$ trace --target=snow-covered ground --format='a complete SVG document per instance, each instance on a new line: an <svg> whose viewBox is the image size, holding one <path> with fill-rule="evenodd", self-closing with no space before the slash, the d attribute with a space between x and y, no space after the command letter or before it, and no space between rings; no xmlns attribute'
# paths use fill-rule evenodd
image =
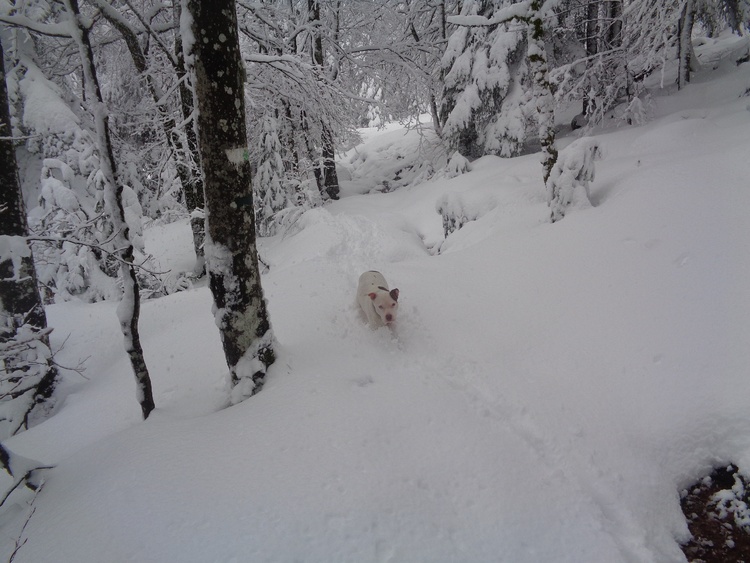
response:
<svg viewBox="0 0 750 563"><path fill-rule="evenodd" d="M112 303L54 305L48 311L61 364L75 364L87 357L85 377L65 375L64 400L55 417L4 443L16 453L54 465L32 507L18 505L4 516L0 530L0 557L7 559L21 534L15 562L426 562L595 563L684 561L677 542L689 536L679 504L680 490L714 466L732 461L750 473L750 220L750 65L729 61L698 74L686 90L655 98L654 119L643 126L612 128L597 133L606 152L590 190L595 207L575 210L558 223L549 223L538 154L507 160L485 156L467 174L382 193L360 195L356 181L341 201L306 213L286 236L262 241L261 254L271 268L263 280L278 346L278 359L261 394L227 409L226 370L205 286L143 303L141 330L158 409L143 423ZM363 323L353 302L357 278L366 269L379 269L402 295L397 329L372 331ZM190 270L191 231L183 221L146 232L147 246L164 265ZM444 240L435 202L452 191L482 207L481 217ZM369 135L370 158L407 150L417 137L392 131ZM727 44L708 42L699 48L704 60L715 62Z"/></svg>

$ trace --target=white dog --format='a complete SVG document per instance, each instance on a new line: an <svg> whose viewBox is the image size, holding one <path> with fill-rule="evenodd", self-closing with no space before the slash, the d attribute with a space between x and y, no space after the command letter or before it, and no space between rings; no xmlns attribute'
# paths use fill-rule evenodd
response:
<svg viewBox="0 0 750 563"><path fill-rule="evenodd" d="M398 289L389 290L387 283L382 274L376 271L367 271L360 276L357 293L357 301L364 312L371 327L376 328L384 325L389 326L396 321L399 291Z"/></svg>

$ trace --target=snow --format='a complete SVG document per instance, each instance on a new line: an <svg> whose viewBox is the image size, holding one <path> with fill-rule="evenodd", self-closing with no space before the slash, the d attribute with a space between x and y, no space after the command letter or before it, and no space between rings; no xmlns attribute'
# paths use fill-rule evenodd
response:
<svg viewBox="0 0 750 563"><path fill-rule="evenodd" d="M62 101L63 97L57 86L45 78L39 69L32 65L29 65L24 76L19 85L25 101L24 106L23 122L25 126L41 134L55 134L64 131L74 131L78 126L79 120Z"/></svg>
<svg viewBox="0 0 750 563"><path fill-rule="evenodd" d="M271 268L262 279L275 335L277 359L260 394L229 408L226 368L206 286L142 303L141 335L158 409L143 423L112 303L62 303L49 307L53 346L62 365L89 358L84 376L65 374L59 410L48 421L4 442L12 452L57 467L48 471L15 562L182 561L349 561L684 562L677 542L689 536L678 492L718 463L735 462L746 475L750 470L750 378L750 309L748 229L750 158L750 64L705 71L680 93L656 97L655 120L640 126L596 131L607 151L590 186L592 207L574 209L552 225L537 154L507 160L488 156L472 163L471 172L385 193L347 192L343 200L306 212L289 233L261 241L260 254ZM398 327L372 330L362 322L353 300L358 276L366 269L378 269L401 294ZM451 193L465 194L466 201L481 201L494 189L492 208L445 239L435 202ZM164 265L186 261L192 242L186 220L180 237L174 225L144 232L147 247ZM0 552L8 558L31 508L20 504L0 521ZM391 132L369 138L383 147L413 140ZM372 170L384 149L368 152Z"/></svg>
<svg viewBox="0 0 750 563"><path fill-rule="evenodd" d="M0 263L10 260L12 264L13 275L6 279L15 281L19 281L21 278L23 259L31 256L31 250L25 237L8 235L0 235Z"/></svg>
<svg viewBox="0 0 750 563"><path fill-rule="evenodd" d="M731 489L719 491L712 496L711 501L715 503L718 515L722 520L727 519L730 513L737 526L743 528L747 531L750 531L750 510L747 505L742 499L745 498L746 493L744 483L735 475L734 484Z"/></svg>

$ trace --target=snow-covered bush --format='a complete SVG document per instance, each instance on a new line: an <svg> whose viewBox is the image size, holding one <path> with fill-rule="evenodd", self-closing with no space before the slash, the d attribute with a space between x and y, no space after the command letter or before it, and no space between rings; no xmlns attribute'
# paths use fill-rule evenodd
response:
<svg viewBox="0 0 750 563"><path fill-rule="evenodd" d="M128 186L137 194L143 217L155 220L162 224L167 224L187 217L187 212L182 191L182 185L176 171L173 159L166 159L162 162L156 163L143 161L139 154L130 150L125 146L120 146L120 155L118 161L118 177L123 184ZM149 168L157 169L158 174Z"/></svg>
<svg viewBox="0 0 750 563"><path fill-rule="evenodd" d="M470 171L471 167L469 161L457 151L455 151L449 160L445 168L436 175L438 177L442 177L448 179L456 177Z"/></svg>
<svg viewBox="0 0 750 563"><path fill-rule="evenodd" d="M498 203L493 195L483 190L458 193L452 192L445 194L436 201L436 211L442 216L443 228L446 237L463 227L466 223L477 220L496 207Z"/></svg>
<svg viewBox="0 0 750 563"><path fill-rule="evenodd" d="M277 234L288 233L300 217L308 211L323 205L323 199L314 180L297 181L293 179L289 179L288 184L294 196L289 205L278 211L266 219L265 234L259 234L259 236L272 236Z"/></svg>
<svg viewBox="0 0 750 563"><path fill-rule="evenodd" d="M56 383L57 373L53 365L49 344L49 332L38 297L31 263L32 253L25 236L15 235L0 235L0 257L2 289L0 303L0 439L4 439L28 427L37 417L43 417L53 404L48 400Z"/></svg>
<svg viewBox="0 0 750 563"><path fill-rule="evenodd" d="M436 210L442 217L443 228L446 239L452 233L460 228L466 223L475 218L468 218L463 206L463 201L459 194L451 193L446 193L436 202Z"/></svg>
<svg viewBox="0 0 750 563"><path fill-rule="evenodd" d="M121 292L118 276L119 265L113 256L114 248L110 240L114 232L102 211L101 191L91 198L85 190L74 189L80 181L66 164L56 159L45 159L43 163L39 207L29 216L29 225L35 236L34 249L36 268L39 281L42 286L44 299L49 302L59 302L77 299L87 302L119 299ZM136 192L128 186L123 186L121 196L131 239L134 247L136 263L142 267L135 270L145 297L169 294L189 287L187 280L169 279L158 273L153 273L153 260L145 253L142 220L142 209Z"/></svg>
<svg viewBox="0 0 750 563"><path fill-rule="evenodd" d="M22 101L21 134L26 136L26 150L45 159L49 158L64 162L73 173L85 179L98 168L98 160L95 154L93 134L83 126L81 120L66 102L66 95L58 85L45 78L40 70L28 62L21 68L16 69L15 76L20 77L18 81L18 90Z"/></svg>
<svg viewBox="0 0 750 563"><path fill-rule="evenodd" d="M594 162L603 158L603 152L598 140L589 137L585 137L575 141L559 153L557 161L553 167L546 185L547 191L547 200L551 210L551 221L555 222L563 218L570 207L577 207L581 208L590 206L589 183L594 180L595 172Z"/></svg>
<svg viewBox="0 0 750 563"><path fill-rule="evenodd" d="M646 99L645 103L637 96L633 97L630 103L626 106L621 119L629 125L642 125L647 121L649 114L651 102L650 96L646 95Z"/></svg>
<svg viewBox="0 0 750 563"><path fill-rule="evenodd" d="M29 218L29 226L35 236L47 239L33 244L39 281L44 289L43 293L46 301L65 301L76 298L89 302L120 297L116 279L117 264L93 245L104 243L111 232L101 213L96 210L102 205L82 187L83 180L64 161L49 158L44 160L41 172L41 190L38 208L32 211ZM88 244L78 244L72 241L80 241Z"/></svg>
<svg viewBox="0 0 750 563"><path fill-rule="evenodd" d="M15 434L20 430L32 426L36 417L43 418L45 413L52 408L53 403L48 400L42 405L36 400L45 379L54 379L56 373L52 369L52 354L46 340L51 329L40 331L26 323L15 329L11 325L13 320L6 317L0 329L0 385L0 436L4 438ZM39 412L35 412L38 402L42 408Z"/></svg>
<svg viewBox="0 0 750 563"><path fill-rule="evenodd" d="M111 231L102 214L103 201L96 185L96 177L99 166L93 134L83 126L81 119L65 101L65 94L60 86L45 78L39 69L29 62L15 69L14 77L18 80L17 88L23 109L19 126L26 137L26 150L41 160L39 207L30 211L29 225L34 237L48 239L34 243L34 251L39 280L44 289L45 301L68 300L76 296L90 302L119 296L115 277L117 268L113 261L94 247L66 242L62 239L82 241L93 246L105 242Z"/></svg>

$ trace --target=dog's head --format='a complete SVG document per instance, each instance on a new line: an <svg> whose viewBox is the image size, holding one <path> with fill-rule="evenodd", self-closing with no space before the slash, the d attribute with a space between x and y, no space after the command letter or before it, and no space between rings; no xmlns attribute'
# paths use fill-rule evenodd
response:
<svg viewBox="0 0 750 563"><path fill-rule="evenodd" d="M396 317L398 308L398 302L399 290L395 289L388 291L383 289L368 294L373 303L374 307L384 324L389 325L396 321Z"/></svg>

